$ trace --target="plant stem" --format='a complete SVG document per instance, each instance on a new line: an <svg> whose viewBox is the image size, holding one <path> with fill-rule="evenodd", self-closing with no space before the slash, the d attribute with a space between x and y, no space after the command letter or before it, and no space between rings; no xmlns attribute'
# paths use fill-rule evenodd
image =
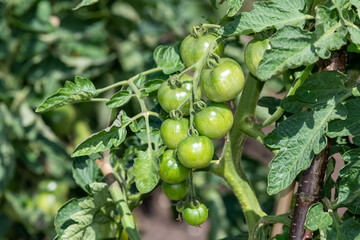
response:
<svg viewBox="0 0 360 240"><path fill-rule="evenodd" d="M313 64L306 67L303 73L299 79L295 84L295 85L291 87L287 95L287 97L295 94L295 93L299 86L301 86L307 78L311 72L315 64ZM262 128L263 128L270 125L275 122L284 114L285 110L281 107L279 107L271 116L262 123Z"/></svg>
<svg viewBox="0 0 360 240"><path fill-rule="evenodd" d="M107 102L110 100L106 98L92 98L88 101L91 102Z"/></svg>
<svg viewBox="0 0 360 240"><path fill-rule="evenodd" d="M259 96L263 86L263 82L258 81L255 77L249 75L244 88L235 116L233 127L228 135L228 139L225 143L222 157L221 158L221 163L223 166L223 174L224 178L232 188L243 210L248 226L249 232L249 236L253 236L258 221L261 217L266 215L262 210L253 190L251 185L244 172L241 165L241 156L246 135L242 130L241 123L247 118L254 115L255 110Z"/></svg>
<svg viewBox="0 0 360 240"><path fill-rule="evenodd" d="M124 80L113 84L101 89L97 89L96 92L99 94L109 90L116 87L125 85L129 84L129 83L134 81L140 77L142 75L146 75L159 71L163 70L160 68L152 68L154 69L150 69L136 75L132 77L127 80Z"/></svg>
<svg viewBox="0 0 360 240"><path fill-rule="evenodd" d="M329 140L325 149L317 155L316 155L309 168L305 170L302 174L301 183L300 181L297 196L290 233L289 239L299 240L303 238L305 232L304 229L304 225L306 218L307 212L311 205L318 202L321 188L325 173L331 145Z"/></svg>
<svg viewBox="0 0 360 240"><path fill-rule="evenodd" d="M242 172L241 163L241 158L243 145L245 140L245 136L244 129L248 129L248 121L255 121L255 111L260 94L264 84L264 82L257 80L255 76L249 74L247 79L235 114L233 127L230 133L230 137L232 141L232 148L234 151L234 157L235 167L238 172ZM244 137L237 137L244 135Z"/></svg>
<svg viewBox="0 0 360 240"><path fill-rule="evenodd" d="M121 223L127 234L131 240L141 240L139 233L137 231L134 219L130 209L127 203L125 191L121 187L114 174L114 171L110 161L110 150L105 150L102 158L96 160L96 162L103 174L105 181L108 185L111 196L115 203L117 209L121 217ZM117 110L113 109L111 112L109 121L108 125L111 126L113 121L116 117ZM141 113L133 117L135 119L141 116Z"/></svg>
<svg viewBox="0 0 360 240"><path fill-rule="evenodd" d="M312 234L308 230L304 231L304 225L306 218L307 212L311 205L319 201L319 195L321 190L329 156L331 145L331 140L329 137L328 140L327 147L314 157L314 158L309 168L303 171L297 195L296 203L293 216L292 223L290 230L290 239L303 239L311 235ZM347 44L340 49L340 50L332 52L331 59L323 60L318 61L319 69L321 71L327 71L336 70L345 72L347 53Z"/></svg>
<svg viewBox="0 0 360 240"><path fill-rule="evenodd" d="M121 222L123 227L127 233L131 240L139 240L141 239L136 229L135 222L126 200L125 195L114 175L113 169L109 159L109 155L110 151L108 150L104 152L104 157L96 161L102 172L104 176L106 184L108 184L110 193L115 203L121 217Z"/></svg>
<svg viewBox="0 0 360 240"><path fill-rule="evenodd" d="M133 90L138 101L140 105L142 113L143 113L145 119L147 138L148 144L148 148L152 149L151 138L151 131L149 121L149 112L146 106L145 102L141 97L141 92L133 82L134 81L129 81L128 84L132 89Z"/></svg>

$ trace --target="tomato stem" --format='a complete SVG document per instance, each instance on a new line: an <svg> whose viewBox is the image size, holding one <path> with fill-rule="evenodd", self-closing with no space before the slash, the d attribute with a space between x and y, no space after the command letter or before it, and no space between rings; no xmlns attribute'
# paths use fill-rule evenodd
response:
<svg viewBox="0 0 360 240"><path fill-rule="evenodd" d="M163 70L160 68L152 68L154 69L150 69L136 75L126 80L120 81L111 85L108 86L104 88L98 89L96 90L97 94L99 94L109 90L116 87L120 86L127 85L131 82L135 81L137 79L142 75L146 75Z"/></svg>
<svg viewBox="0 0 360 240"><path fill-rule="evenodd" d="M196 193L194 184L193 179L193 168L190 172L190 176L189 174L190 180L191 189L190 193L191 197L191 201L194 201L192 200L196 199Z"/></svg>
<svg viewBox="0 0 360 240"><path fill-rule="evenodd" d="M290 89L286 97L290 96L295 94L296 90L302 85L307 78L311 72L315 64L310 64L312 65L307 66L299 79ZM263 128L270 125L275 122L284 114L285 110L281 107L279 107L271 116L262 123L262 128Z"/></svg>
<svg viewBox="0 0 360 240"><path fill-rule="evenodd" d="M114 202L121 217L121 223L131 240L139 240L141 239L136 227L134 219L126 199L126 195L121 187L114 174L114 170L111 164L110 159L110 150L106 150L103 155L103 158L95 160L97 164L101 170L104 176L105 181L109 187L109 191ZM114 108L111 112L109 123L108 125L110 126L114 120L117 112Z"/></svg>
<svg viewBox="0 0 360 240"><path fill-rule="evenodd" d="M257 222L261 217L266 215L262 210L251 185L241 165L241 159L243 147L245 141L246 135L243 131L241 124L247 116L253 116L256 108L258 99L264 83L259 81L250 74L247 80L235 114L234 124L229 134L225 143L221 160L221 164L223 164L223 174L224 178L232 188L243 210L248 226L249 232L249 236L252 236L256 228Z"/></svg>

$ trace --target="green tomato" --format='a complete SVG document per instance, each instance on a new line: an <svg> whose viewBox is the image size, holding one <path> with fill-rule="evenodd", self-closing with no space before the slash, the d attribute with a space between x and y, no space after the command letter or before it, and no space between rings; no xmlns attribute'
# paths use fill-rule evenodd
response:
<svg viewBox="0 0 360 240"><path fill-rule="evenodd" d="M176 120L168 119L163 122L160 129L160 132L163 143L169 148L175 149L180 141L187 136L187 134L189 126L189 120L185 118L180 118L182 119Z"/></svg>
<svg viewBox="0 0 360 240"><path fill-rule="evenodd" d="M269 43L269 39L261 40L253 39L253 40L249 42L245 49L245 63L251 74L257 77L257 72L259 63L263 58L264 54L266 50L271 48L270 44Z"/></svg>
<svg viewBox="0 0 360 240"><path fill-rule="evenodd" d="M203 70L201 74L200 81L200 86L203 93L207 98L215 102L221 102L228 101L233 99L242 91L244 84L244 75L242 70L239 64L235 61L229 58L222 58L220 63L216 67Z"/></svg>
<svg viewBox="0 0 360 240"><path fill-rule="evenodd" d="M163 82L158 91L158 100L162 108L168 113L172 110L176 110L180 105L186 101L188 101L190 97L192 89L193 78L191 76L187 75L183 75L180 80L182 82L182 86L173 88L170 85L168 81ZM189 115L189 114L190 102L186 103L182 109L181 109L185 116ZM200 99L201 97L201 91L202 90L198 89L197 94Z"/></svg>
<svg viewBox="0 0 360 240"><path fill-rule="evenodd" d="M186 181L181 182L176 184L170 184L163 181L162 184L162 190L165 195L170 199L176 201L181 200L185 196L188 189L188 185Z"/></svg>
<svg viewBox="0 0 360 240"><path fill-rule="evenodd" d="M207 50L207 49L212 42L219 36L213 33L209 33L197 38L191 35L188 35L182 42L180 47L180 51L181 57L187 67L189 67L196 63ZM224 51L224 47L223 43L221 43L215 48L214 53L218 54L218 55L222 56Z"/></svg>
<svg viewBox="0 0 360 240"><path fill-rule="evenodd" d="M198 226L205 222L208 216L208 210L204 204L200 203L198 203L195 205L192 203L184 209L182 213L184 220L189 224L193 226Z"/></svg>
<svg viewBox="0 0 360 240"><path fill-rule="evenodd" d="M165 151L161 157L160 162L159 176L160 176L162 180L168 183L173 184L179 183L185 180L188 176L191 170L187 168L182 165L174 153L174 152L175 151L170 149Z"/></svg>
<svg viewBox="0 0 360 240"><path fill-rule="evenodd" d="M226 135L231 128L233 124L233 115L231 109L224 103L210 103L206 108L196 113L194 119L195 127L201 135L205 135L211 139L217 139L222 137Z"/></svg>
<svg viewBox="0 0 360 240"><path fill-rule="evenodd" d="M177 155L179 160L185 167L190 168L204 168L209 164L212 159L214 152L214 147L212 141L208 137L204 136L194 136L192 137L188 137L184 139L178 144L177 151Z"/></svg>
<svg viewBox="0 0 360 240"><path fill-rule="evenodd" d="M56 135L60 137L63 137L70 133L71 130L74 122L76 118L76 113L75 108L71 105L67 105L60 107L52 111L45 113L44 118L50 122L50 126L53 130Z"/></svg>

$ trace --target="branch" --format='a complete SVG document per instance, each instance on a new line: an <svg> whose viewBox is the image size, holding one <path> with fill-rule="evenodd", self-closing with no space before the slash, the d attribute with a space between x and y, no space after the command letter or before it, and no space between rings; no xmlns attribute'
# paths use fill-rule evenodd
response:
<svg viewBox="0 0 360 240"><path fill-rule="evenodd" d="M110 161L110 150L105 150L102 158L96 160L96 162L103 174L105 181L109 187L109 191L115 203L117 209L121 217L121 223L124 229L131 240L139 240L141 239L136 227L134 219L130 209L128 205L124 191L121 187L114 174L114 171ZM111 112L110 120L108 125L111 126L113 119L115 119L117 111L114 108Z"/></svg>
<svg viewBox="0 0 360 240"><path fill-rule="evenodd" d="M238 105L235 115L233 127L227 137L221 158L220 163L222 173L218 175L224 176L224 178L231 187L241 206L245 216L249 231L249 236L252 236L255 231L258 221L261 217L266 215L262 210L253 189L242 168L241 163L241 158L246 135L243 131L241 125L247 117L254 117L255 110L259 96L263 86L263 82L258 81L258 80L250 74L246 81L243 92Z"/></svg>
<svg viewBox="0 0 360 240"><path fill-rule="evenodd" d="M319 201L319 195L322 187L325 174L331 146L331 139L327 138L328 142L324 150L315 156L309 168L303 172L299 186L290 232L290 239L296 240L303 239L311 239L311 232L308 230L304 231L304 226L308 210L311 205ZM336 70L345 72L347 54L346 50L348 45L345 45L342 49L333 52L331 58L326 60L318 61L319 71L325 71Z"/></svg>

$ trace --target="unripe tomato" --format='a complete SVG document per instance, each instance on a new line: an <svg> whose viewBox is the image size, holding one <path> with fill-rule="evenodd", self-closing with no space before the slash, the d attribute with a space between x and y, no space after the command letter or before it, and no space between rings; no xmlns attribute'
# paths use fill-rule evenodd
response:
<svg viewBox="0 0 360 240"><path fill-rule="evenodd" d="M217 139L222 137L226 135L226 134L231 128L233 124L233 115L231 109L224 103L210 103L206 108L196 113L194 119L195 127L201 135L205 135L211 139Z"/></svg>
<svg viewBox="0 0 360 240"><path fill-rule="evenodd" d="M200 86L203 93L206 97L215 102L221 102L228 101L233 99L242 91L244 84L244 75L242 70L239 64L235 61L229 58L222 58L220 63L216 67L202 70L200 81Z"/></svg>
<svg viewBox="0 0 360 240"><path fill-rule="evenodd" d="M168 113L172 110L176 110L181 104L189 99L192 89L192 85L193 79L191 76L187 75L183 75L180 80L182 82L182 86L180 87L176 87L172 88L169 83L168 81L163 82L158 91L158 100L162 108ZM188 101L182 109L181 109L185 116L189 114L190 103ZM201 91L202 90L198 89L197 94L200 99L201 96Z"/></svg>
<svg viewBox="0 0 360 240"><path fill-rule="evenodd" d="M207 50L207 49L212 42L219 36L213 33L210 33L203 35L200 37L195 37L191 35L188 35L182 42L180 47L180 51L181 57L187 68L188 67L189 67L196 63ZM215 48L214 53L218 54L218 55L222 56L224 51L224 47L223 43L221 43Z"/></svg>
<svg viewBox="0 0 360 240"><path fill-rule="evenodd" d="M269 39L261 40L253 39L253 40L249 42L245 49L245 63L251 74L257 77L257 72L259 63L263 58L264 54L266 50L271 48L270 44L269 43Z"/></svg>
<svg viewBox="0 0 360 240"><path fill-rule="evenodd" d="M182 213L183 215L184 220L189 224L193 226L198 226L205 222L208 216L208 210L204 204L200 203L198 203L195 205L192 203L184 209Z"/></svg>
<svg viewBox="0 0 360 240"><path fill-rule="evenodd" d="M187 136L187 134L189 126L189 120L185 118L182 118L178 120L169 119L165 120L162 124L160 130L161 137L164 144L169 148L175 149L180 141Z"/></svg>
<svg viewBox="0 0 360 240"><path fill-rule="evenodd" d="M164 152L160 159L161 160L160 164L159 175L163 181L168 182L166 183L174 184L179 183L185 180L188 176L191 170L183 166L177 158L174 153L174 150L169 149Z"/></svg>
<svg viewBox="0 0 360 240"><path fill-rule="evenodd" d="M181 182L176 184L170 184L163 181L162 184L162 190L165 195L170 199L176 201L181 200L185 196L188 189L188 185L186 181Z"/></svg>
<svg viewBox="0 0 360 240"><path fill-rule="evenodd" d="M190 168L204 168L209 164L212 159L214 152L214 148L213 144L209 138L205 136L191 136L193 137L188 137L184 139L178 144L177 151L177 155L179 160L185 167Z"/></svg>

